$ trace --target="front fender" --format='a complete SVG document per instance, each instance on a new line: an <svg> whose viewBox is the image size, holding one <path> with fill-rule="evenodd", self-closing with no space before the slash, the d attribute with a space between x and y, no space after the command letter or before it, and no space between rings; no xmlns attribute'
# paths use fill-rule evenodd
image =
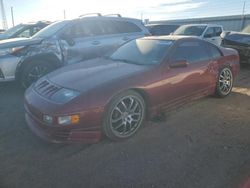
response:
<svg viewBox="0 0 250 188"><path fill-rule="evenodd" d="M56 64L54 65L57 67L63 66L62 65L64 64L63 60L63 56L61 52L61 50L59 46L58 41L54 40L55 41L43 41L41 44L37 45L32 45L26 48L25 51L22 52L23 56L20 57L20 60L17 66L15 75L17 79L19 77L21 72L22 72L23 66L24 68L26 64L31 62L35 60L41 60L48 61Z"/></svg>

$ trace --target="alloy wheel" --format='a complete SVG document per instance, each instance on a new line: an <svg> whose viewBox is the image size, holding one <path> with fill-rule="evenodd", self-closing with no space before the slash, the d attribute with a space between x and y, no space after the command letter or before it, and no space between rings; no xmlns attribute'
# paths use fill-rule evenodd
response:
<svg viewBox="0 0 250 188"><path fill-rule="evenodd" d="M219 76L219 86L220 92L224 95L228 95L231 91L233 83L233 78L231 70L228 68L224 68L221 72Z"/></svg>
<svg viewBox="0 0 250 188"><path fill-rule="evenodd" d="M139 99L135 96L127 96L122 98L117 102L115 106L111 112L110 118L111 128L112 132L119 137L128 137L136 132L137 129L139 128L143 118L144 109Z"/></svg>

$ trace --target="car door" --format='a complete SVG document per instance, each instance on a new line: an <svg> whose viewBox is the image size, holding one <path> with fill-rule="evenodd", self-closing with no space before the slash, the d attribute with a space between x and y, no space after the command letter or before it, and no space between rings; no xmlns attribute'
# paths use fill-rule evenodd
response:
<svg viewBox="0 0 250 188"><path fill-rule="evenodd" d="M220 35L222 31L222 28L220 27L208 27L204 35L204 39L214 44L219 46L221 43L221 39Z"/></svg>
<svg viewBox="0 0 250 188"><path fill-rule="evenodd" d="M165 100L167 104L173 104L180 103L184 101L188 101L194 97L199 97L205 95L208 91L209 86L211 85L212 79L212 75L210 72L210 60L209 55L204 44L200 41L187 41L179 43L170 57L168 64L169 68L163 73L164 77L163 79L165 96ZM186 64L182 62L188 62Z"/></svg>
<svg viewBox="0 0 250 188"><path fill-rule="evenodd" d="M116 23L120 21L106 20L100 20L99 23L102 30L103 35L99 38L100 43L101 41L101 46L99 51L100 55L104 55L115 50L116 49L127 41L130 40L130 37L128 37L119 31L119 25Z"/></svg>
<svg viewBox="0 0 250 188"><path fill-rule="evenodd" d="M99 51L102 55L106 54L112 51L113 51L125 43L131 40L144 36L141 29L137 26L134 24L124 20L125 21L119 20L105 20L103 19L99 21L102 31L103 35L100 40L102 45L101 44L101 48Z"/></svg>
<svg viewBox="0 0 250 188"><path fill-rule="evenodd" d="M62 33L62 40L60 40L61 48L64 55L64 58L67 64L75 63L79 62L83 60L99 57L101 54L102 40L101 40L103 36L102 30L99 24L96 20L80 20L75 23L67 28Z"/></svg>

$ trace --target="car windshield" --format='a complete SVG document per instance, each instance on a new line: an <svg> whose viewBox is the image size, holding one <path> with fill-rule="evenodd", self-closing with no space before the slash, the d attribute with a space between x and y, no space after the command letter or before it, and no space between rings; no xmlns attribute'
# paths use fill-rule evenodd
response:
<svg viewBox="0 0 250 188"><path fill-rule="evenodd" d="M56 22L48 26L37 33L31 38L47 38L53 35L64 27L69 21L60 21Z"/></svg>
<svg viewBox="0 0 250 188"><path fill-rule="evenodd" d="M186 25L182 25L184 26L180 26L174 33L174 35L180 35L195 36L201 36L204 31L205 31L206 27L207 26L201 26L195 25L197 26Z"/></svg>
<svg viewBox="0 0 250 188"><path fill-rule="evenodd" d="M165 40L145 39L138 39L127 43L114 52L110 57L110 59L114 60L121 61L128 63L136 64L145 65L159 64L171 45L172 45L173 41L169 40Z"/></svg>
<svg viewBox="0 0 250 188"><path fill-rule="evenodd" d="M20 24L18 25L17 25L9 29L4 32L5 35L10 37L11 36L12 36L16 33L22 30L24 29L22 28L24 28L28 25Z"/></svg>
<svg viewBox="0 0 250 188"><path fill-rule="evenodd" d="M249 25L242 30L243 33L247 33L250 34L250 25Z"/></svg>

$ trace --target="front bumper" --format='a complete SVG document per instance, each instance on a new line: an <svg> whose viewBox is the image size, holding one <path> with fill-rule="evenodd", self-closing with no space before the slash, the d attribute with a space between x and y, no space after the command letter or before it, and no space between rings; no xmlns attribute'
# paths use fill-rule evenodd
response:
<svg viewBox="0 0 250 188"><path fill-rule="evenodd" d="M12 56L13 55L8 55L6 56L0 57L0 82L11 81L15 79L15 75L17 66L20 60L20 57Z"/></svg>
<svg viewBox="0 0 250 188"><path fill-rule="evenodd" d="M55 127L49 126L42 122L37 118L29 111L27 106L25 106L26 113L25 116L26 121L29 127L33 133L44 140L45 140L52 143L95 143L100 141L102 136L101 132L100 130L81 128L75 128L73 129L67 126L58 128L59 127Z"/></svg>

